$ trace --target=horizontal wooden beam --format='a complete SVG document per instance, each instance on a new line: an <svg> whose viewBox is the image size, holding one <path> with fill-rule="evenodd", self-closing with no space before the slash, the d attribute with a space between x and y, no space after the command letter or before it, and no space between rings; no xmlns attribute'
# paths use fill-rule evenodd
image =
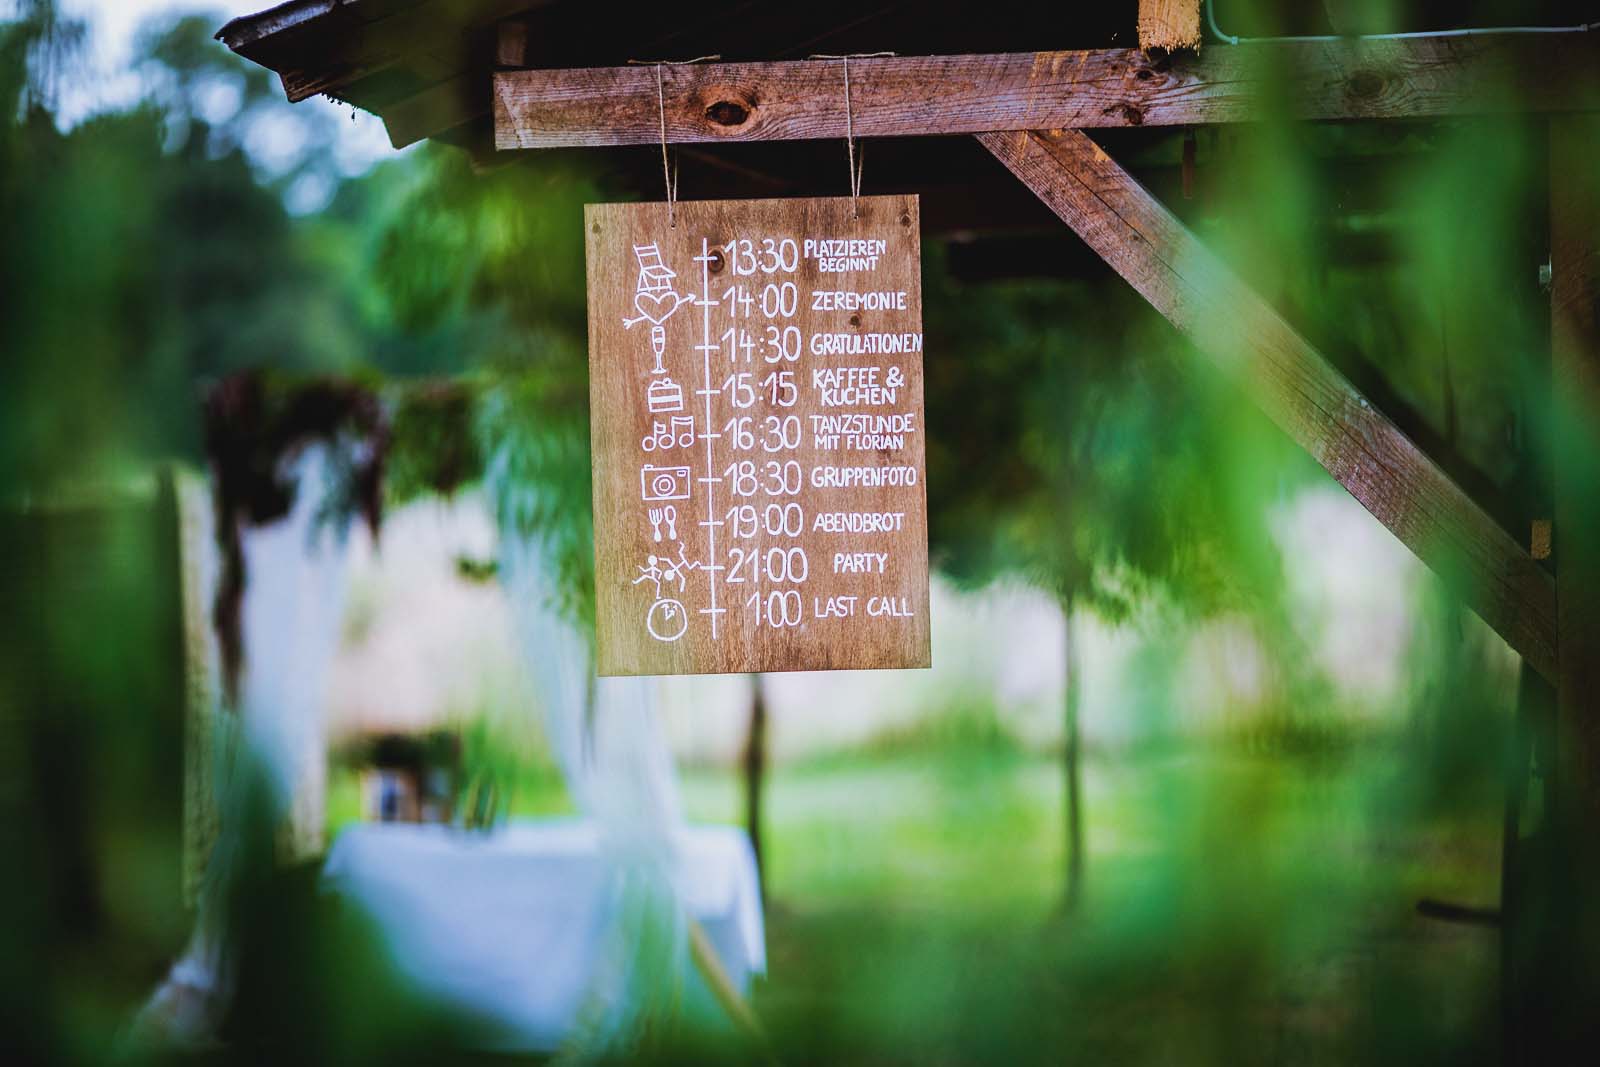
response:
<svg viewBox="0 0 1600 1067"><path fill-rule="evenodd" d="M1081 131L987 133L978 139L1141 294L1216 363L1241 382L1257 404L1381 522L1427 564L1462 587L1468 604L1543 676L1554 679L1557 659L1555 586L1552 577L1430 459L1253 290L1211 253L1177 218Z"/></svg>
<svg viewBox="0 0 1600 1067"><path fill-rule="evenodd" d="M1600 110L1600 33L1425 37L1396 40L1289 41L1219 45L1157 61L1135 49L949 56L860 58L849 61L852 130L859 137L953 134L1034 129L1226 123L1283 115L1306 119L1402 118L1519 111ZM847 134L842 60L502 71L494 75L493 105L498 149L630 145L659 141L663 100L669 141L700 142L842 138Z"/></svg>

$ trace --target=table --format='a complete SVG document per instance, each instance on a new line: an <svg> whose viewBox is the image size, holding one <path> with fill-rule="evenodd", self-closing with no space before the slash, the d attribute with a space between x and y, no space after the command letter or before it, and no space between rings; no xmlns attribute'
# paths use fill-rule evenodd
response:
<svg viewBox="0 0 1600 1067"><path fill-rule="evenodd" d="M384 937L396 966L425 993L489 1023L486 1044L507 1048L550 1051L560 1046L579 1010L616 917L612 864L602 852L594 824L578 819L519 822L488 832L409 824L362 823L344 830L329 852L322 876L327 890L362 907ZM680 831L673 881L689 915L701 924L736 989L747 992L752 976L765 973L764 926L755 859L744 831L733 827L689 826Z"/></svg>

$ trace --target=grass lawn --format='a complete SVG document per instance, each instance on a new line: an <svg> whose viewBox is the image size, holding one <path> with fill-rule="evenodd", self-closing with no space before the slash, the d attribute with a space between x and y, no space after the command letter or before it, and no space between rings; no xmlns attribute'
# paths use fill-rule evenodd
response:
<svg viewBox="0 0 1600 1067"><path fill-rule="evenodd" d="M1329 757L1228 751L1090 759L1084 784L1088 852L1084 898L1073 915L1059 910L1064 876L1061 778L1054 759L1003 750L914 752L820 761L777 770L767 800L770 974L754 996L757 1010L803 1059L879 1063L1122 1061L1343 1063L1352 1060L1470 1059L1495 1055L1498 939L1492 930L1439 924L1414 912L1422 895L1492 906L1498 895L1498 798L1492 789L1448 812L1421 813L1400 751L1377 743ZM738 821L739 782L726 772L686 773L686 804L696 820Z"/></svg>
<svg viewBox="0 0 1600 1067"><path fill-rule="evenodd" d="M766 823L769 973L753 997L786 1062L927 1063L1110 1062L1342 1063L1352 1061L1472 1060L1497 1056L1497 936L1492 930L1445 924L1416 915L1422 895L1491 907L1498 898L1498 792L1492 779L1445 807L1428 802L1401 744L1369 741L1331 754L1252 753L1231 747L1090 758L1085 768L1086 884L1079 909L1060 911L1064 867L1061 773L1054 759L1001 744L920 748L840 756L778 767L769 778ZM743 787L732 769L690 768L681 776L686 808L695 821L739 823ZM517 786L512 812L530 816L565 810L564 797L543 777Z"/></svg>

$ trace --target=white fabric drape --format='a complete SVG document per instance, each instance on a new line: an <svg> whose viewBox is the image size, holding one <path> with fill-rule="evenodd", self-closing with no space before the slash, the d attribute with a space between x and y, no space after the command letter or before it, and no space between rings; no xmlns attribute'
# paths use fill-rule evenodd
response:
<svg viewBox="0 0 1600 1067"><path fill-rule="evenodd" d="M558 584L540 539L505 526L501 532L501 577L510 599L523 660L531 677L547 736L575 804L599 841L611 922L564 1052L573 1060L624 1050L644 1032L682 1013L691 968L682 846L685 827L672 758L656 709L654 681L636 678L596 679L589 642L555 606ZM236 717L218 716L241 726L237 739L221 738L217 806L220 830L201 888L196 931L187 950L143 1015L170 1037L205 1036L232 990L222 910L227 884L241 859L240 820L244 798L240 753L262 774L296 851L320 843L325 788L324 697L345 602L349 516L330 517L328 505L344 443L309 446L287 461L297 487L293 507L283 521L242 531L246 584L241 612L244 657ZM760 905L753 900L739 913L739 942L756 946L752 965L760 969Z"/></svg>
<svg viewBox="0 0 1600 1067"><path fill-rule="evenodd" d="M539 700L547 734L579 812L595 825L610 875L614 922L567 1051L578 1058L623 1047L654 1021L663 1020L678 1010L689 965L687 912L673 878L684 820L671 755L656 709L654 681L640 678L595 678L589 643L555 606L556 580L537 538L503 528L500 553L501 577L512 604L521 650Z"/></svg>
<svg viewBox="0 0 1600 1067"><path fill-rule="evenodd" d="M275 808L287 819L291 850L301 857L321 850L325 818L326 772L326 692L345 606L350 516L331 514L328 505L333 484L333 458L328 447L312 444L292 460L297 489L290 513L279 523L244 530L242 539L246 584L241 612L243 665L239 691L240 717L250 749L274 793Z"/></svg>
<svg viewBox="0 0 1600 1067"><path fill-rule="evenodd" d="M195 929L186 950L135 1022L135 1032L183 1043L208 1040L232 991L231 961L227 953L225 897L250 844L243 839L247 805L262 799L251 794L250 771L265 785L283 846L297 856L320 848L326 787L324 696L343 614L350 517L328 507L335 476L335 449L363 447L343 442L333 445L311 444L284 458L285 476L295 487L291 511L276 523L241 530L246 582L240 609L243 655L236 710L215 714L213 782L217 835L200 880Z"/></svg>

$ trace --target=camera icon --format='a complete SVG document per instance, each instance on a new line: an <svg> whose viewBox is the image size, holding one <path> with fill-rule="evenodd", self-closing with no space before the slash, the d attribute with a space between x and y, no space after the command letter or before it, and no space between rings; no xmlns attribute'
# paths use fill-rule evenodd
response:
<svg viewBox="0 0 1600 1067"><path fill-rule="evenodd" d="M656 466L647 464L641 468L641 482L642 500L648 502L679 500L689 499L690 493L690 468L683 466Z"/></svg>

